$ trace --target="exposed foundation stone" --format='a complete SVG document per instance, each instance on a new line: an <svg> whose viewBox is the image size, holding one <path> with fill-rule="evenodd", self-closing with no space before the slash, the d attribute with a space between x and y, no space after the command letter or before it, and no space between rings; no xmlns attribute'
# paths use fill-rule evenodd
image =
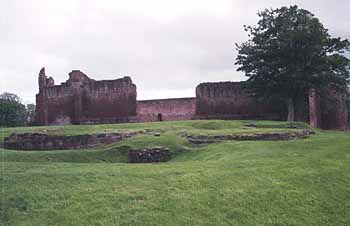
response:
<svg viewBox="0 0 350 226"><path fill-rule="evenodd" d="M147 148L139 150L130 150L128 153L128 162L131 163L146 163L161 162L165 162L170 160L171 158L171 154L169 150L165 148L159 147L155 147L157 148Z"/></svg>
<svg viewBox="0 0 350 226"><path fill-rule="evenodd" d="M50 135L42 133L27 133L19 134L15 133L4 139L4 148L8 149L21 150L58 150L79 149L90 148L105 144L109 144L117 142L134 136L138 134L137 132L130 132L128 133L112 133L94 134L76 135L72 136L56 135Z"/></svg>
<svg viewBox="0 0 350 226"><path fill-rule="evenodd" d="M266 140L269 141L284 141L289 140L306 138L316 133L314 131L305 129L305 130L289 132L282 132L266 133L244 134L222 135L185 135L185 136L190 143L195 144L206 144L215 143L223 141L233 140L242 141L255 141L253 140L260 141Z"/></svg>

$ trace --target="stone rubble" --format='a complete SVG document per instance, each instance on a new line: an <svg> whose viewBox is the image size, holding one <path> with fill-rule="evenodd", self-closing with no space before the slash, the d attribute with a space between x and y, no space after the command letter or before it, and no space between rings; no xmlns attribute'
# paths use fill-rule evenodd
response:
<svg viewBox="0 0 350 226"><path fill-rule="evenodd" d="M132 149L134 150L129 150L128 155L128 162L131 163L146 163L161 162L165 162L170 160L171 158L171 154L169 150L169 149L161 147L156 147L152 148L145 148L140 150Z"/></svg>

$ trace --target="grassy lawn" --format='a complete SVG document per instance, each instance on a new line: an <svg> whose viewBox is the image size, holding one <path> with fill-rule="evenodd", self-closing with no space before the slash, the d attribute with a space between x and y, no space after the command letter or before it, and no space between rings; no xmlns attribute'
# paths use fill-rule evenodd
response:
<svg viewBox="0 0 350 226"><path fill-rule="evenodd" d="M56 134L76 134L110 132L125 130L147 130L161 133L160 138L147 133L116 144L100 147L95 149L54 151L17 151L0 149L1 160L1 188L0 225L13 226L63 226L148 225L222 225L255 226L350 225L350 132L318 131L308 139L285 141L232 141L200 146L191 145L180 135L184 132L194 134L231 134L236 133L283 132L291 130L288 123L265 121L204 121L196 121L80 126L18 128L2 129L0 140L12 132L41 131ZM132 147L140 148L153 146L163 146L169 148L173 155L171 162L156 164L126 164L126 151ZM245 127L249 124L254 124L257 128ZM298 123L300 129L308 126Z"/></svg>

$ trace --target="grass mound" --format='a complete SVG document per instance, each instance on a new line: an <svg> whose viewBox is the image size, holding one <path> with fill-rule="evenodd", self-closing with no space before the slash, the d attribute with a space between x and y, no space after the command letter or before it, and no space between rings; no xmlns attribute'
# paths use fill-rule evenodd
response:
<svg viewBox="0 0 350 226"><path fill-rule="evenodd" d="M232 121L228 121L225 124L219 121L206 121L198 122L196 121L191 124L191 125L193 128L201 130L219 130L228 129L240 126L242 124Z"/></svg>
<svg viewBox="0 0 350 226"><path fill-rule="evenodd" d="M144 131L144 134L110 145L103 145L99 147L89 149L79 150L31 151L23 151L3 150L3 156L7 161L46 162L79 162L83 163L92 162L127 162L127 150L134 149L151 148L157 146L168 148L173 156L177 159L178 155L186 154L195 150L197 147L190 143L186 138L182 136L185 133L204 135L246 134L277 132L282 132L295 131L295 129L290 129L290 124L283 122L259 121L245 121L199 120L197 121L163 122L126 124L90 125L73 125L65 126L43 127L8 128L3 130L1 138L9 135L13 132L19 133L28 132L43 132L48 134L63 135L73 135L101 133L140 131ZM247 128L248 123L256 125L254 128ZM301 123L301 128L307 128L306 124ZM160 136L155 136L154 133L160 133Z"/></svg>
<svg viewBox="0 0 350 226"><path fill-rule="evenodd" d="M253 133L260 131L287 131L291 130L287 123L262 121L219 121L208 121L163 122L159 123L56 127L16 128L2 130L2 137L14 131L25 131L59 129L51 132L57 133L76 134L91 132L130 130L149 130L145 135L132 138L119 143L92 149L65 151L17 151L0 149L1 155L0 225L12 226L95 225L103 226L118 225L241 225L286 225L301 226L305 225L348 226L350 222L350 132L320 131L307 139L284 141L228 141L197 147L190 144L180 135L185 132L193 134L216 134ZM138 148L164 145L175 154L171 162L152 164L125 164L125 154L130 147ZM245 127L253 122L257 127ZM153 132L161 132L160 136L153 136Z"/></svg>

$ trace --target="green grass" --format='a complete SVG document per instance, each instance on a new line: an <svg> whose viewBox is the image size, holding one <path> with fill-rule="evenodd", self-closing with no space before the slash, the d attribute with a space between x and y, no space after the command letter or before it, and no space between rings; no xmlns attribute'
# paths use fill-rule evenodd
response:
<svg viewBox="0 0 350 226"><path fill-rule="evenodd" d="M285 141L232 141L202 146L193 146L180 136L184 132L198 134L217 134L289 131L288 123L264 121L212 121L165 122L159 123L54 127L16 128L2 130L2 138L13 132L48 130L53 133L72 134L94 133L125 130L150 130L160 132L161 136L157 137L150 134L133 138L120 143L101 147L95 149L63 151L17 151L0 149L2 158L1 187L0 225L13 226L89 225L93 226L118 225L223 225L252 226L350 225L350 132L319 131L308 139ZM144 147L146 146L166 146L172 151L174 157L171 162L156 164L126 164L126 152L131 147ZM257 124L257 128L247 128L243 125ZM306 124L297 124L301 128L307 128Z"/></svg>
<svg viewBox="0 0 350 226"><path fill-rule="evenodd" d="M244 132L275 131L288 131L291 124L306 129L307 125L300 123L294 123L267 121L227 121L213 120L209 121L205 120L199 121L156 122L150 123L135 123L113 124L91 125L77 125L55 126L45 127L41 126L35 127L27 127L7 128L1 129L0 136L0 142L7 136L14 132L20 133L29 132L43 132L51 134L77 135L82 134L106 133L122 131L134 131L147 130L164 132L165 131L188 131L201 134L215 134L238 133ZM248 128L244 125L256 125L258 128Z"/></svg>

